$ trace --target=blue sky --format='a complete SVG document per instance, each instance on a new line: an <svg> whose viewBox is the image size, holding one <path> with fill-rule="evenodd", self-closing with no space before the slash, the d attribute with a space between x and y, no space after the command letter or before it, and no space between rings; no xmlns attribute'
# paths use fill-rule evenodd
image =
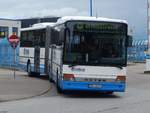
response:
<svg viewBox="0 0 150 113"><path fill-rule="evenodd" d="M81 16L88 16L89 14L89 0L44 0L40 1L34 0L4 0L6 1L1 1L0 13L1 17L0 18L26 18L30 17L47 16L76 16L74 15ZM133 29L133 32L134 38L139 39L146 39L146 35L147 29L146 30L147 22L147 16L146 18L147 13L146 4L147 0L93 0L93 15L96 16L96 12L98 16L113 18L124 19L128 21L130 30L131 29Z"/></svg>

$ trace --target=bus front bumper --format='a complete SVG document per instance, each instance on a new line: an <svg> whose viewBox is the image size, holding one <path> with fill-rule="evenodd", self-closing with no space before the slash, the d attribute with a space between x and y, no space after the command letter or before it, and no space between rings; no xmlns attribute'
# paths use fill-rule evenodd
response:
<svg viewBox="0 0 150 113"><path fill-rule="evenodd" d="M66 81L62 81L62 82L61 86L62 90L71 90L86 91L92 91L107 92L111 92L109 91L114 92L124 92L125 90L125 85L126 87L125 83L109 82L80 82Z"/></svg>

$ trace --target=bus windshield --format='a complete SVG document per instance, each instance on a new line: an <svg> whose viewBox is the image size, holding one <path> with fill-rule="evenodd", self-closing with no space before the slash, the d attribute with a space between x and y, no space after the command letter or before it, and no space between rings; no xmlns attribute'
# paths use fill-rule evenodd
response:
<svg viewBox="0 0 150 113"><path fill-rule="evenodd" d="M72 35L68 33L66 33L66 39L64 53L64 63L78 65L95 65L118 66L122 66L126 65L126 49L125 45L126 35L122 34L103 33L93 32L83 32L73 31Z"/></svg>

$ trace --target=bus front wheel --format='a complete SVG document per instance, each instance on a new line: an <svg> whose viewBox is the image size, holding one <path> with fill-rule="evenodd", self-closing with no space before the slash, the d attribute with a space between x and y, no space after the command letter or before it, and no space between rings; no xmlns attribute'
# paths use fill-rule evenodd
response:
<svg viewBox="0 0 150 113"><path fill-rule="evenodd" d="M63 91L60 86L58 74L57 75L57 79L56 83L57 91L59 94L63 93Z"/></svg>
<svg viewBox="0 0 150 113"><path fill-rule="evenodd" d="M106 94L111 95L113 95L114 92L112 91L108 91L110 92L106 92Z"/></svg>

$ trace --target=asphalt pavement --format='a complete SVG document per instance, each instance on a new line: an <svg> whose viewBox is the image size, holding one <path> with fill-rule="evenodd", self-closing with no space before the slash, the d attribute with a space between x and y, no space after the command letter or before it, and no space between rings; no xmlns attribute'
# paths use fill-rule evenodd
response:
<svg viewBox="0 0 150 113"><path fill-rule="evenodd" d="M25 99L42 95L49 91L50 89L50 84L48 80L43 78L29 77L28 77L26 72L16 71L15 78L14 77L14 72L13 70L5 69L0 69L0 102L11 101L16 100Z"/></svg>
<svg viewBox="0 0 150 113"><path fill-rule="evenodd" d="M0 103L0 113L149 113L150 111L150 74L144 74L145 66L145 64L136 64L128 66L127 71L127 85L126 92L122 93L115 93L112 95L91 94L86 93L72 94L57 94L56 87L54 84L51 84L51 88L50 92L49 92L44 95L33 98L22 100L17 101L5 102Z"/></svg>

